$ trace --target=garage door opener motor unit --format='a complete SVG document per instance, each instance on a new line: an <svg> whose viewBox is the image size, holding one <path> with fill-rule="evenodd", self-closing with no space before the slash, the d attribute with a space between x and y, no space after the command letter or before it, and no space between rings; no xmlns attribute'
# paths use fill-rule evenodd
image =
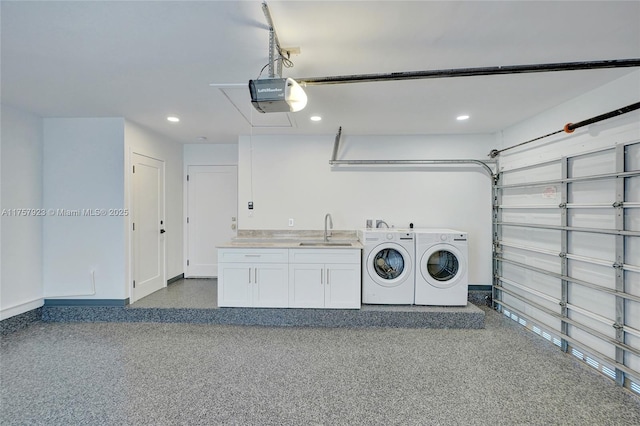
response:
<svg viewBox="0 0 640 426"><path fill-rule="evenodd" d="M251 102L255 109L262 113L285 112L295 112L305 108L307 101L307 97L305 92L296 81L290 78L267 78L269 79L253 80L249 80L249 87L251 98Z"/></svg>

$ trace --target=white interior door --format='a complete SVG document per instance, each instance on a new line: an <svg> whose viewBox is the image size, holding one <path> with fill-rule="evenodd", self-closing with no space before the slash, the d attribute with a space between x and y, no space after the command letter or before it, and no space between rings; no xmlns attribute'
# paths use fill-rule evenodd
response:
<svg viewBox="0 0 640 426"><path fill-rule="evenodd" d="M133 285L131 301L135 301L166 286L165 271L165 250L164 195L164 162L148 157L133 153L132 158L132 210L133 222L132 226L133 256Z"/></svg>
<svg viewBox="0 0 640 426"><path fill-rule="evenodd" d="M237 216L237 166L188 166L187 195L187 261L185 276L190 277L217 277L217 253L216 246L236 236Z"/></svg>

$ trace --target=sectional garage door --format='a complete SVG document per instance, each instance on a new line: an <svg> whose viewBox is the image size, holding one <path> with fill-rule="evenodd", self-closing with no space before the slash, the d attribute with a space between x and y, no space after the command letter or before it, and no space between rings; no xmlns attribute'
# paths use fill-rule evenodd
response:
<svg viewBox="0 0 640 426"><path fill-rule="evenodd" d="M640 141L634 138L635 132L620 132L611 136L587 134L568 138L499 158L499 178L494 187L494 302L498 310L624 386L640 394Z"/></svg>

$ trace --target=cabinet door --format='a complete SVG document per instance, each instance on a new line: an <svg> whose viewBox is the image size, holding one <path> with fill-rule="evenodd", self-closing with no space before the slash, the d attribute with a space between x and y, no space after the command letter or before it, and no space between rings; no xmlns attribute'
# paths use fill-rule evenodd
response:
<svg viewBox="0 0 640 426"><path fill-rule="evenodd" d="M254 275L253 282L253 306L258 307L288 307L288 264L255 264L253 271Z"/></svg>
<svg viewBox="0 0 640 426"><path fill-rule="evenodd" d="M323 264L289 264L289 306L297 308L320 308L324 307L324 275L325 273Z"/></svg>
<svg viewBox="0 0 640 426"><path fill-rule="evenodd" d="M356 309L360 308L361 290L361 278L360 265L354 264L327 264L325 269L326 279L325 292L324 299L326 308L351 308Z"/></svg>
<svg viewBox="0 0 640 426"><path fill-rule="evenodd" d="M222 307L226 306L247 307L252 306L252 302L251 283L253 279L251 276L252 270L248 264L220 263L218 269L218 306Z"/></svg>

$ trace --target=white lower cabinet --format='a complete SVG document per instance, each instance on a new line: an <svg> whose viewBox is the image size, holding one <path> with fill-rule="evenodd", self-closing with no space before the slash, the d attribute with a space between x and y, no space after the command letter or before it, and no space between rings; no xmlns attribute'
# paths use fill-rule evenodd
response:
<svg viewBox="0 0 640 426"><path fill-rule="evenodd" d="M218 306L223 307L288 307L288 272L287 249L218 249Z"/></svg>
<svg viewBox="0 0 640 426"><path fill-rule="evenodd" d="M344 308L349 309L360 308L361 292L361 275L360 250L341 249L337 250L325 249L290 249L289 254L289 306L299 308Z"/></svg>
<svg viewBox="0 0 640 426"><path fill-rule="evenodd" d="M219 248L218 253L218 307L258 307L327 308L359 309L361 300L361 251L357 249L271 249Z"/></svg>

